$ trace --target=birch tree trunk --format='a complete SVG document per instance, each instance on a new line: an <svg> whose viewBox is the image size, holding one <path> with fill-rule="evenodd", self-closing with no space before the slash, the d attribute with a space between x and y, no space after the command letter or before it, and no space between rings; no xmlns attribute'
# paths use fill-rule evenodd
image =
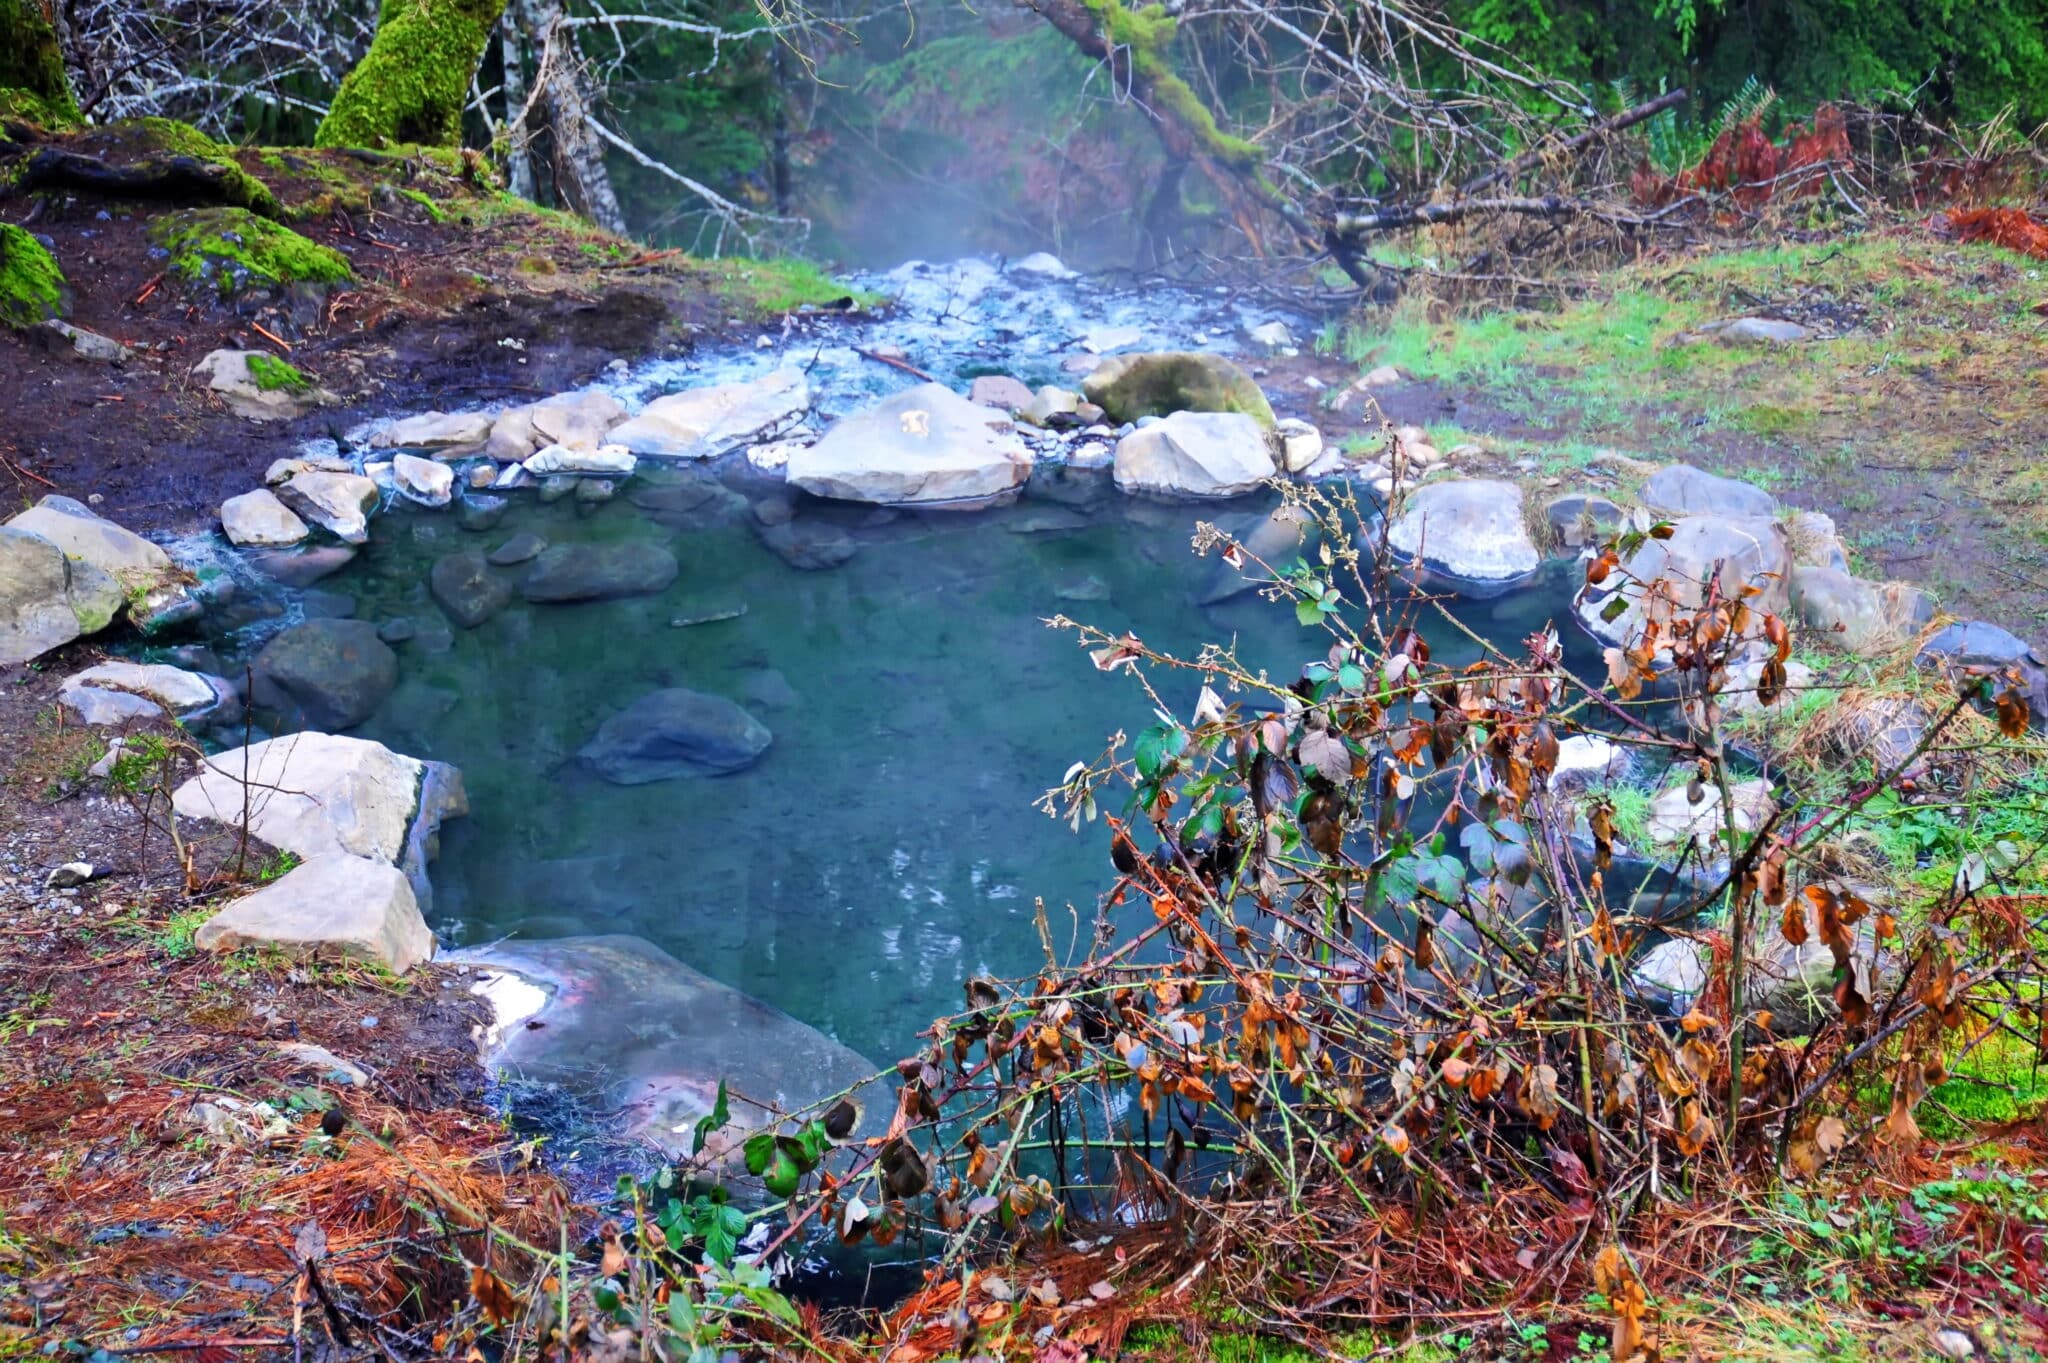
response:
<svg viewBox="0 0 2048 1363"><path fill-rule="evenodd" d="M536 81L541 110L550 134L550 166L558 195L565 206L606 230L623 233L627 228L605 164L605 145L590 125L591 93L571 30L564 23L562 0L519 0L521 16L528 36L541 53Z"/></svg>
<svg viewBox="0 0 2048 1363"><path fill-rule="evenodd" d="M528 142L526 114L527 89L523 62L525 48L520 25L514 14L508 11L501 19L500 28L503 97L504 101L508 190L517 197L531 201L536 198L536 185Z"/></svg>

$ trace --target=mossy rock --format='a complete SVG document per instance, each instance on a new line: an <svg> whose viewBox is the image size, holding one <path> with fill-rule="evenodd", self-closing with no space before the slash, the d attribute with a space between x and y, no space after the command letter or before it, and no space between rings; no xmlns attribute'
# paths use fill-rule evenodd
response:
<svg viewBox="0 0 2048 1363"><path fill-rule="evenodd" d="M151 242L170 253L169 271L195 287L208 287L225 300L254 289L268 289L296 283L335 284L353 279L347 258L289 229L239 208L187 210L159 218L149 227Z"/></svg>
<svg viewBox="0 0 2048 1363"><path fill-rule="evenodd" d="M1083 385L1085 395L1115 421L1128 422L1147 416L1166 416L1178 411L1242 413L1253 417L1263 428L1272 429L1276 420L1266 397L1248 373L1225 357L1201 352L1164 352L1111 357L1085 378Z"/></svg>
<svg viewBox="0 0 2048 1363"><path fill-rule="evenodd" d="M62 315L66 310L66 280L53 256L32 233L12 224L0 223L0 324L22 329Z"/></svg>
<svg viewBox="0 0 2048 1363"><path fill-rule="evenodd" d="M142 117L109 125L108 131L115 134L129 133L135 142L171 156L188 157L218 169L225 202L270 217L278 216L280 209L276 197L265 183L242 168L231 146L218 141L192 125L175 120L156 117Z"/></svg>
<svg viewBox="0 0 2048 1363"><path fill-rule="evenodd" d="M297 393L311 389L311 383L300 371L286 361L262 352L251 352L246 362L247 368L259 391Z"/></svg>

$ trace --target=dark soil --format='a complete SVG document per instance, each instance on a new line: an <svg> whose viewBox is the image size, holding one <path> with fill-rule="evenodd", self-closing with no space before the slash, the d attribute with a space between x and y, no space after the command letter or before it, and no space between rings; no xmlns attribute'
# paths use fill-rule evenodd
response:
<svg viewBox="0 0 2048 1363"><path fill-rule="evenodd" d="M49 239L73 289L71 323L134 347L138 358L119 367L82 359L53 334L0 332L0 487L11 483L26 502L55 491L81 499L97 494L99 512L140 532L187 532L207 526L223 498L246 490L271 460L291 453L302 440L380 413L545 395L591 381L610 360L688 348L704 329L740 325L687 259L646 252L566 218L527 209L432 162L308 152L249 153L240 161L279 195L293 230L348 257L357 279L341 288L302 286L225 303L165 275L165 255L146 238L151 218L181 205L48 192L0 197L0 217ZM206 353L225 346L278 352L343 403L294 422L258 424L232 416L189 372ZM0 131L0 187L10 163L51 142L115 159L149 154L102 128L71 136L12 142Z"/></svg>

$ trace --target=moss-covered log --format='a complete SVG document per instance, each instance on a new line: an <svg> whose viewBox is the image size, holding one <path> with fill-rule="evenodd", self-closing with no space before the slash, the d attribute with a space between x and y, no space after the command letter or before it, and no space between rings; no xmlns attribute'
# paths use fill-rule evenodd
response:
<svg viewBox="0 0 2048 1363"><path fill-rule="evenodd" d="M461 135L461 117L475 70L504 7L504 0L383 0L377 33L368 52L343 82L314 139L322 147L374 147L388 144L457 145Z"/></svg>
<svg viewBox="0 0 2048 1363"><path fill-rule="evenodd" d="M78 124L82 118L67 81L58 39L41 0L0 0L0 117L20 118L47 127L63 127Z"/></svg>

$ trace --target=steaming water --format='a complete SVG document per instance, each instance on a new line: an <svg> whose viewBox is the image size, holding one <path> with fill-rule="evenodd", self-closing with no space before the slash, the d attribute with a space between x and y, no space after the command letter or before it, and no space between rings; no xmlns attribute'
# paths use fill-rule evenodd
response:
<svg viewBox="0 0 2048 1363"><path fill-rule="evenodd" d="M982 513L901 514L819 504L803 514L837 519L862 546L847 564L820 572L795 571L758 543L750 521L695 532L668 529L621 498L590 510L516 494L508 517L487 533L464 532L449 514L388 509L358 561L319 589L350 594L361 619L418 621L422 636L399 646L401 685L359 733L464 770L473 813L447 826L433 874L435 926L447 943L629 931L877 1059L893 1059L936 1013L956 1006L968 976L1027 974L1043 961L1033 904L1044 898L1056 948L1080 942L1111 872L1101 825L1072 831L1031 808L1071 763L1153 722L1144 694L1126 678L1097 674L1072 637L1041 622L1061 612L1191 655L1205 640L1235 640L1245 661L1290 678L1318 646L1287 609L1248 596L1205 610L1190 599L1217 568L1188 549L1195 522L1262 510L1262 503L1165 507L1108 494L1081 508L1033 499ZM1109 292L969 266L948 271L899 271L872 284L905 299L895 318L872 329L779 336L768 349L736 347L633 372L618 387L632 398L809 361L825 407L841 413L911 381L846 349L889 342L956 387L985 367L1049 381L1077 335L1108 325L1142 328L1141 348L1225 346L1242 325L1266 319L1208 295ZM657 596L578 605L514 605L475 630L446 633L424 586L431 562L450 551L489 549L522 529L556 542L635 539L665 544L682 563L678 581ZM774 731L761 763L732 776L617 788L581 768L573 755L607 716L649 691L679 685L735 698ZM1483 635L1516 640L1564 611L1562 586L1466 607L1466 621ZM671 620L744 605L744 616L683 629ZM1188 713L1197 680L1167 679L1166 698ZM1472 646L1437 630L1437 656L1459 660Z"/></svg>

